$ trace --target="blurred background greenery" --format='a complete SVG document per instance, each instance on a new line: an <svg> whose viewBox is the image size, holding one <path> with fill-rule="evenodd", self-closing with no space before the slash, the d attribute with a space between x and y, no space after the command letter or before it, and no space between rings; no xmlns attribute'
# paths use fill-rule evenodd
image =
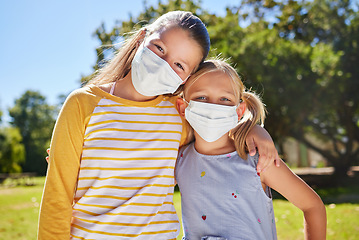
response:
<svg viewBox="0 0 359 240"><path fill-rule="evenodd" d="M359 29L358 0L318 0L304 1L285 0L281 1L263 0L243 0L226 7L226 14L219 16L207 11L200 1L160 0L157 5L148 6L144 0L143 11L137 16L130 15L128 21L118 21L112 29L106 29L105 24L101 24L92 35L102 43L96 50L98 58L93 67L93 73L108 61L126 36L125 33L138 28L171 10L188 10L196 14L205 22L211 37L211 57L220 56L229 60L243 77L246 86L261 94L268 110L265 126L272 136L284 160L292 167L332 167L333 179L345 178L350 167L358 164L359 146L359 77L358 59L359 55ZM18 99L13 106L0 112L8 111L10 118L10 124L0 124L0 173L23 172L35 172L39 175L44 175L47 167L44 159L58 111L66 96L59 96L62 100L59 105L49 105L44 97L38 91L28 90ZM78 76L82 83L92 77L88 76Z"/></svg>

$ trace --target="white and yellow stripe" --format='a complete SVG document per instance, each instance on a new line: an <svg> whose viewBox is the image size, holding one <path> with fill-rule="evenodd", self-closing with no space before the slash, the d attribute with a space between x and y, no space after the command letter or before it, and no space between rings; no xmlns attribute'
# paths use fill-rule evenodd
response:
<svg viewBox="0 0 359 240"><path fill-rule="evenodd" d="M86 129L80 169L75 197L71 235L73 239L125 239L129 238L142 239L173 239L177 236L179 229L179 222L173 204L174 168L182 132L182 122L172 101L164 98L157 98L151 106L142 107L137 104L132 107L130 101L116 101L111 98L104 98L99 101L92 114Z"/></svg>

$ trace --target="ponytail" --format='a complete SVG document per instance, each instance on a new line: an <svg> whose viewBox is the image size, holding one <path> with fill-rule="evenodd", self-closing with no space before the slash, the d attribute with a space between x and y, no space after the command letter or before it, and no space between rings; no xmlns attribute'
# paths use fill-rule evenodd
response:
<svg viewBox="0 0 359 240"><path fill-rule="evenodd" d="M257 123L263 126L265 118L265 114L266 112L265 107L260 98L253 92L248 91L244 91L242 94L242 99L246 106L246 110L242 118L239 123L235 128L230 131L229 136L233 139L236 150L239 156L244 159L247 159L247 153L248 151L245 140L246 140L248 134Z"/></svg>

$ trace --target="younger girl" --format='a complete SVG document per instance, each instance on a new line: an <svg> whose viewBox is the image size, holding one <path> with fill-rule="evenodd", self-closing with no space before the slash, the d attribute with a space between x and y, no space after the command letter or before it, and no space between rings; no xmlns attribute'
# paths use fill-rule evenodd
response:
<svg viewBox="0 0 359 240"><path fill-rule="evenodd" d="M263 123L265 115L264 105L255 94L247 92L235 70L224 62L217 60L203 62L199 69L185 84L183 100L178 99L180 112L194 129L195 142L181 149L176 167L176 179L180 189L182 198L182 214L184 234L184 239L194 240L199 239L248 239L253 240L276 239L276 232L270 188L274 189L280 193L304 212L306 239L325 240L326 232L326 215L325 208L319 196L283 163L278 167L271 166L258 176L255 169L259 158L247 155L244 142L248 132L257 122Z"/></svg>
<svg viewBox="0 0 359 240"><path fill-rule="evenodd" d="M174 168L179 146L186 140L186 129L182 129L182 121L175 106L176 97L160 95L174 92L196 69L208 54L210 42L207 30L201 20L189 12L175 11L164 15L148 26L134 34L122 47L110 63L102 69L88 85L71 93L60 112L52 137L49 163L39 217L38 239L126 239L130 238L143 239L174 239L178 235L179 223L173 204Z"/></svg>

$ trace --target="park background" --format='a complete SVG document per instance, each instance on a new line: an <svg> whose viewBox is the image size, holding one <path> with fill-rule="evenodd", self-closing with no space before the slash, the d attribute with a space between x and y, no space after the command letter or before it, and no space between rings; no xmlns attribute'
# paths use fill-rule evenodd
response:
<svg viewBox="0 0 359 240"><path fill-rule="evenodd" d="M5 1L0 9L0 21L2 32L0 43L0 77L2 85L0 89L0 194L0 239L35 239L38 210L47 165L44 159L56 117L66 96L90 78L94 72L110 59L125 37L124 33L137 29L170 10L187 10L196 14L206 23L211 39L211 56L219 56L228 59L243 77L245 85L260 93L267 106L268 114L265 126L272 136L282 157L292 169L315 189L326 203L328 214L328 239L359 239L359 193L358 178L359 148L359 46L359 2L355 0L295 0L189 1L157 0L147 1L136 0L128 1L56 1ZM302 216L290 204L277 195L274 201L279 239L302 239ZM179 209L179 193L175 197Z"/></svg>

